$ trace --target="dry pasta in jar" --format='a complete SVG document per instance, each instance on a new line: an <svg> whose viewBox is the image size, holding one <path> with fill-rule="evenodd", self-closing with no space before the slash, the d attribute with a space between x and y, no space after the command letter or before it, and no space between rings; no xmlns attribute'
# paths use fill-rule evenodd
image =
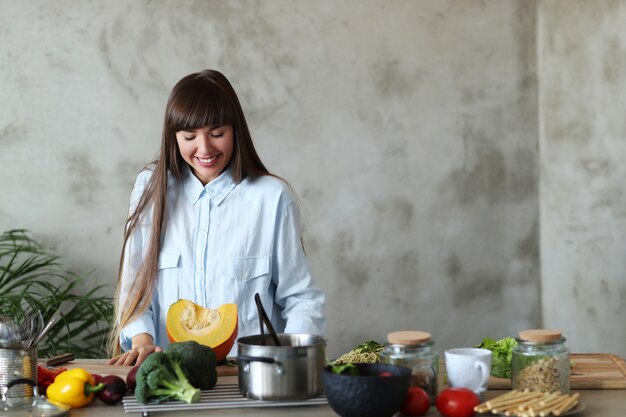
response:
<svg viewBox="0 0 626 417"><path fill-rule="evenodd" d="M559 330L532 329L519 332L517 344L512 353L512 387L516 390L527 390L532 391L569 393L570 389L569 381L570 355L569 349L565 345L565 339Z"/></svg>

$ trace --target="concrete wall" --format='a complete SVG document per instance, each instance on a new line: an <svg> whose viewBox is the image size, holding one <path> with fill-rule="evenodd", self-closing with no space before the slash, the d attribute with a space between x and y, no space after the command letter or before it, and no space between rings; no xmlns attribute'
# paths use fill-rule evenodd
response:
<svg viewBox="0 0 626 417"><path fill-rule="evenodd" d="M626 109L626 5L624 1L575 2L563 1L545 1L539 8L538 48L540 81L541 147L541 254L544 322L548 326L561 328L569 338L569 344L585 351L611 351L626 355L626 328L623 323L626 316L626 173L626 124L624 116Z"/></svg>
<svg viewBox="0 0 626 417"><path fill-rule="evenodd" d="M239 93L260 155L272 171L288 179L300 196L307 248L317 281L328 294L328 354L333 357L368 339L384 340L386 332L402 329L431 330L439 348L477 344L483 336L502 337L542 323L542 304L547 313L545 322L574 333L549 305L554 292L547 281L542 303L540 268L548 281L578 274L581 285L594 289L599 276L586 273L597 266L607 272L603 277L609 289L625 269L619 256L626 240L610 228L614 213L601 209L605 235L615 239L605 257L580 256L576 264L567 256L560 216L577 197L585 172L599 172L598 197L613 198L611 207L619 207L619 196L607 191L621 189L619 165L595 163L599 156L573 170L559 146L583 157L578 141L553 140L546 120L562 116L546 103L553 88L566 103L570 95L558 74L575 77L581 61L541 52L542 67L537 68L537 33L543 46L554 25L541 26L550 19L581 19L576 7L556 13L561 2L538 5L535 1L266 1L97 1L43 0L23 2L0 1L0 229L25 228L60 254L68 267L113 290L128 197L136 173L157 153L164 102L173 84L184 75L207 67L224 71ZM570 102L567 117L577 121L602 117L603 152L617 162L620 140L618 111L587 113L582 99L579 107ZM572 348L624 353L624 335L611 339L612 330L605 330L601 338L584 341L574 336ZM611 25L588 41L589 54L598 54L603 35L613 35L613 45L619 46L618 28L624 17L611 16ZM589 227L578 241L596 236L589 223L597 215L589 203L576 206L576 221ZM572 192L563 200L554 195L562 182L572 185ZM569 43L588 36L583 29L563 33ZM572 316L578 305L566 301L562 314ZM598 86L609 93L609 84L586 85L592 95ZM601 110L612 104L606 96L596 102ZM615 83L622 79L618 60L613 72ZM594 307L605 294L598 292L588 307ZM584 132L564 124L560 131ZM591 327L594 316L580 315ZM537 75L548 88L538 90ZM596 142L587 139L585 146L596 149ZM571 287L563 296L575 299ZM537 25L537 10L544 20Z"/></svg>

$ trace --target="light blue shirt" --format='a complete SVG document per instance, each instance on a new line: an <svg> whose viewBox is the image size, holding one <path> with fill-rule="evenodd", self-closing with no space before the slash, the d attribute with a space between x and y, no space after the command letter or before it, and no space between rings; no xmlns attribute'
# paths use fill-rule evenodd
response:
<svg viewBox="0 0 626 417"><path fill-rule="evenodd" d="M215 308L226 303L236 303L239 309L238 338L259 333L259 323L254 294L259 292L264 307L278 333L310 333L323 335L325 328L324 306L325 300L323 292L314 284L301 243L298 206L288 186L281 180L271 176L263 176L254 180L246 179L238 184L234 183L230 169L205 186L188 169L185 178L179 182L170 177L168 184L167 215L158 262L157 286L149 309L137 319L123 328L120 341L123 350L130 350L132 337L141 333L149 333L157 345L164 347L169 343L166 330L166 317L169 306L180 299L188 299L204 307ZM152 210L148 208L127 244L124 270L120 295L120 306L131 291L136 290L134 279L146 253L151 230ZM139 174L131 196L130 210L134 211L153 171L147 170ZM228 356L236 356L236 343Z"/></svg>

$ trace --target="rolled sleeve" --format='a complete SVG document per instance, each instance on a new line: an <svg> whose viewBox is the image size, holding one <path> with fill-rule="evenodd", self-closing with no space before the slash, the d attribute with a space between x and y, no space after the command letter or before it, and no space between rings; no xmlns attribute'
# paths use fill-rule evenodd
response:
<svg viewBox="0 0 626 417"><path fill-rule="evenodd" d="M147 333L156 341L156 335L154 323L151 312L149 311L124 327L121 332L120 337L120 343L122 350L127 351L131 349L132 345L132 338L138 334Z"/></svg>
<svg viewBox="0 0 626 417"><path fill-rule="evenodd" d="M276 303L283 307L282 316L286 323L285 333L310 333L320 335L324 335L326 324L324 312L325 304L325 296L322 290L316 286L311 275L307 259L302 247L299 220L299 212L296 204L292 201L285 206L277 227L275 262L274 266L276 289Z"/></svg>
<svg viewBox="0 0 626 417"><path fill-rule="evenodd" d="M137 290L135 287L135 279L141 268L144 261L143 254L146 249L143 244L149 242L148 237L143 235L149 227L144 228L144 225L140 222L134 230L126 243L124 262L121 279L121 285L119 305L124 307L129 297L133 296ZM120 333L120 345L124 352L132 348L132 338L137 335L143 333L147 333L156 341L155 334L156 336L153 314L150 307L145 312L134 320L123 327ZM142 171L137 179L131 195L129 210L129 215L134 212L151 175L151 171ZM117 321L121 320L121 312L118 312Z"/></svg>

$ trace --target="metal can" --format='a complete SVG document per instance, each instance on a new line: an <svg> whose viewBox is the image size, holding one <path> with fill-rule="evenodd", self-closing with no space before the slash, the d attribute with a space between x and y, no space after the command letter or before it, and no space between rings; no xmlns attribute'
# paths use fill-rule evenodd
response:
<svg viewBox="0 0 626 417"><path fill-rule="evenodd" d="M37 372L37 348L32 348L27 350L13 349L0 349L0 390L4 390L8 383L16 379L27 378L37 383L38 379ZM12 388L6 392L6 397L11 398L29 398L33 396L33 390L31 386L23 384Z"/></svg>
<svg viewBox="0 0 626 417"><path fill-rule="evenodd" d="M566 394L570 393L570 351L565 345L565 339L559 330L532 329L519 332L517 343L512 354L512 389L548 392L560 392Z"/></svg>
<svg viewBox="0 0 626 417"><path fill-rule="evenodd" d="M438 390L438 353L433 349L434 343L431 338L431 334L426 332L418 331L400 331L387 334L388 343L385 344L380 356L381 363L397 365L408 367L412 370L411 381L411 386L415 386L423 388L427 393L432 404L434 404Z"/></svg>

